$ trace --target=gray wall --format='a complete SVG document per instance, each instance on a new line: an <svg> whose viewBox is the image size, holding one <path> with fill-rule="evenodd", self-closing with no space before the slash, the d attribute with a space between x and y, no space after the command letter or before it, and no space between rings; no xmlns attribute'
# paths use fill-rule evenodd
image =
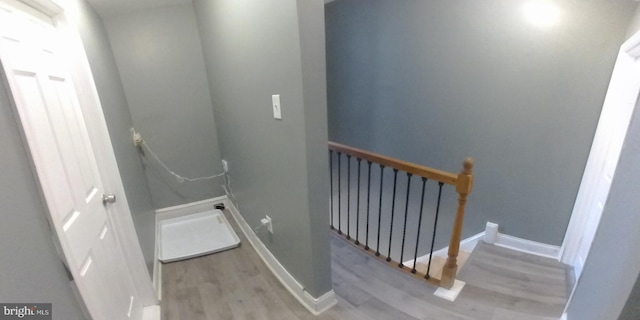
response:
<svg viewBox="0 0 640 320"><path fill-rule="evenodd" d="M82 0L77 0L77 24L96 85L118 165L136 231L150 275L153 271L155 244L155 212L145 174L143 165L137 149L132 143L130 129L133 125L131 116L120 77L105 29L101 19L89 4Z"/></svg>
<svg viewBox="0 0 640 320"><path fill-rule="evenodd" d="M476 160L474 192L470 197L465 224L465 235L483 231L486 220L499 223L502 232L518 237L555 245L561 244L570 217L617 52L635 5L633 1L561 1L562 19L560 25L547 30L538 29L522 19L523 0L455 1L423 1L344 0L328 3L326 9L329 139L409 161L457 173L465 156L473 156Z"/></svg>
<svg viewBox="0 0 640 320"><path fill-rule="evenodd" d="M41 200L35 178L30 167L31 161L22 140L19 128L15 120L8 98L4 81L4 74L0 74L0 151L0 166L4 169L0 170L0 211L2 218L0 225L0 271L0 302L53 303L54 319L85 319L76 299L61 260L57 253L52 240L53 235L46 218L47 214Z"/></svg>
<svg viewBox="0 0 640 320"><path fill-rule="evenodd" d="M104 18L105 23L120 74L135 127L141 133L148 144L172 170L181 175L189 177L209 176L222 171L210 95L194 11L191 4L153 8ZM145 160L147 177L155 207L160 208L192 202L222 195L222 179L180 183L169 175L153 160Z"/></svg>
<svg viewBox="0 0 640 320"><path fill-rule="evenodd" d="M622 311L620 315L619 320L635 320L640 319L640 275L636 280L632 290Z"/></svg>
<svg viewBox="0 0 640 320"><path fill-rule="evenodd" d="M328 180L327 141L328 137L326 79L325 35L324 24L324 4L322 0L297 0L302 78L306 151L306 165L308 204L310 219L310 228L312 259L313 266L319 265L312 269L318 296L331 288L331 270L327 267L330 260L330 248L328 244L327 231L329 207L327 201L329 197Z"/></svg>
<svg viewBox="0 0 640 320"><path fill-rule="evenodd" d="M638 181L640 181L640 169L638 165L640 161L640 110L637 105L624 144L620 158L600 223L581 276L576 286L574 294L567 310L569 319L590 320L600 320L617 319L626 302L637 278L640 273L640 256L637 245L640 241L640 198L638 198ZM637 314L637 300L624 311ZM637 299L637 291L630 299Z"/></svg>
<svg viewBox="0 0 640 320"><path fill-rule="evenodd" d="M640 29L640 6L637 6L630 23L627 32L627 38L631 37L636 32Z"/></svg>
<svg viewBox="0 0 640 320"><path fill-rule="evenodd" d="M317 297L331 289L330 261L328 251L328 167L326 149L326 110L324 82L323 1L261 0L236 1L232 0L196 0L194 4L205 56L222 156L229 161L233 189L241 212L250 226L258 226L261 218L268 213L273 219L274 234L258 233L263 242L282 264L305 288L311 295ZM275 120L272 115L271 94L281 94L282 120Z"/></svg>

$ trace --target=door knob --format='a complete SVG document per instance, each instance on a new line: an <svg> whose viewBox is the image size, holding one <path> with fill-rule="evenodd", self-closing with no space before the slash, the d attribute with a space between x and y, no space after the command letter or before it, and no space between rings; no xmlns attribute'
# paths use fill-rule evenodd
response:
<svg viewBox="0 0 640 320"><path fill-rule="evenodd" d="M116 201L116 195L112 194L103 194L102 199L103 200L103 204L111 203L115 203Z"/></svg>

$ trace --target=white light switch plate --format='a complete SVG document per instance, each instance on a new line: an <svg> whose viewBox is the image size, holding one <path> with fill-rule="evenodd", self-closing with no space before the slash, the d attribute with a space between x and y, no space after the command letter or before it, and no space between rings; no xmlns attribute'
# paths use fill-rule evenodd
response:
<svg viewBox="0 0 640 320"><path fill-rule="evenodd" d="M277 119L282 119L281 111L280 96L281 95L272 95L273 113L274 118Z"/></svg>

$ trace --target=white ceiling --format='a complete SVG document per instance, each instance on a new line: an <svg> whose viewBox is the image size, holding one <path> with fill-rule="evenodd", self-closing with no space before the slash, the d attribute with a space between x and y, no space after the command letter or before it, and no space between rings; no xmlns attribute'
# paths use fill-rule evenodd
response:
<svg viewBox="0 0 640 320"><path fill-rule="evenodd" d="M169 5L183 4L192 2L192 0L87 0L96 10L101 16L110 15L114 15L127 12L138 10L145 8ZM336 0L324 0L325 4Z"/></svg>
<svg viewBox="0 0 640 320"><path fill-rule="evenodd" d="M101 16L112 15L138 10L145 8L169 5L173 5L191 3L193 0L87 0L96 10Z"/></svg>

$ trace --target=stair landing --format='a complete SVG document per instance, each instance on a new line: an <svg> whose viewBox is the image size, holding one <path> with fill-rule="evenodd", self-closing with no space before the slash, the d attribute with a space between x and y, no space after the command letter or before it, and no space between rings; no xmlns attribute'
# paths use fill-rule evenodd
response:
<svg viewBox="0 0 640 320"><path fill-rule="evenodd" d="M571 279L567 276L570 272L569 267L554 259L538 256L479 242L465 266L458 275L458 279L467 282L457 301L461 302L468 298L472 298L477 304L489 303L499 306L494 312L492 320L513 319L557 319L562 315L570 293Z"/></svg>

